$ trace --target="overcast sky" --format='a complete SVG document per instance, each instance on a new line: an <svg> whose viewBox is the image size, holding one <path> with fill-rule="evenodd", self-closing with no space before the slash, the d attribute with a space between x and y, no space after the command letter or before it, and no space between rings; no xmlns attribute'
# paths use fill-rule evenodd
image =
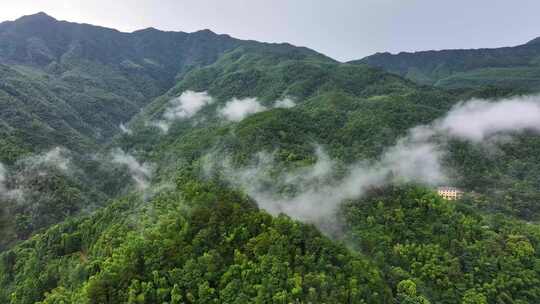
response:
<svg viewBox="0 0 540 304"><path fill-rule="evenodd" d="M57 19L106 26L128 32L152 26L159 29L191 32L207 28L218 33L226 33L238 38L272 42L286 42L312 48L339 60L357 59L378 52L388 51L393 52L435 49L494 47L522 44L540 35L540 0L327 0L130 0L0 0L0 20L12 20L21 16L43 11Z"/></svg>

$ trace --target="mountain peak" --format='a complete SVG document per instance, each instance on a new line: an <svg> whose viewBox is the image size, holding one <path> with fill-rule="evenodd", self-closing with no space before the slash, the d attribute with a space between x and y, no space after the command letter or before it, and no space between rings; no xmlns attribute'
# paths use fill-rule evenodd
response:
<svg viewBox="0 0 540 304"><path fill-rule="evenodd" d="M55 21L57 20L53 17L49 15L44 12L38 12L38 13L21 17L15 21Z"/></svg>
<svg viewBox="0 0 540 304"><path fill-rule="evenodd" d="M526 43L527 45L536 44L540 44L540 37L538 37Z"/></svg>
<svg viewBox="0 0 540 304"><path fill-rule="evenodd" d="M203 30L199 30L193 33L199 34L210 35L217 35L217 34L209 29L201 29Z"/></svg>

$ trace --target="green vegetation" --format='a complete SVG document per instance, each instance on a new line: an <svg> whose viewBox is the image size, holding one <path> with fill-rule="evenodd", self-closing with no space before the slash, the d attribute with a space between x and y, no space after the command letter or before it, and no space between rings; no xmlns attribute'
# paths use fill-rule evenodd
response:
<svg viewBox="0 0 540 304"><path fill-rule="evenodd" d="M422 84L433 85L444 88L476 88L486 86L496 86L500 88L509 88L536 91L540 90L540 46L537 39L526 44L514 47L510 47L490 49L429 51L410 53L403 52L395 55L388 53L379 53L350 63L357 64L367 64L371 66L380 68L407 78Z"/></svg>
<svg viewBox="0 0 540 304"><path fill-rule="evenodd" d="M239 194L214 183L201 183L189 175L182 175L177 178L178 191L161 194L147 203L140 202L134 197L121 200L87 218L72 220L51 229L45 234L36 236L22 246L2 254L0 301L7 303L58 303L62 301L69 303L232 303L304 302L367 303L389 301L390 293L376 268L365 258L353 253L324 237L313 227L295 222L283 216L274 218L256 208L253 203Z"/></svg>
<svg viewBox="0 0 540 304"><path fill-rule="evenodd" d="M398 289L404 280L412 280L420 292L434 303L534 303L539 300L540 292L538 285L540 278L539 257L540 227L509 220L502 217L482 217L474 209L474 205L467 203L450 204L431 192L413 187L407 188L392 188L375 191L369 198L348 204L342 212L347 219L349 240L364 254L372 257L385 274L385 278L393 287L397 283Z"/></svg>
<svg viewBox="0 0 540 304"><path fill-rule="evenodd" d="M131 176L127 169L104 158L95 159L96 155L83 155L75 157L66 156L67 168L61 168L53 162L46 162L43 155L31 156L22 159L9 168L11 173L6 174L5 179L0 187L0 252L40 231L62 221L67 218L81 214L88 214L108 204L110 198L125 194L134 188ZM7 196L2 193L4 186L11 190Z"/></svg>
<svg viewBox="0 0 540 304"><path fill-rule="evenodd" d="M286 215L271 216L220 172L207 172L210 157L231 160L232 170L249 164L258 152L271 152L275 159L270 172L263 172L271 185L281 185L280 173L313 165L317 160L316 149L321 146L335 163L335 175L345 175L347 167L360 161L375 161L414 126L428 124L443 116L459 101L473 97L502 98L536 89L535 44L489 52L479 61L473 51L433 53L429 61L418 55L401 55L417 65L391 74L364 64L340 63L308 49L287 45L243 41L205 31L188 34L147 29L129 34L92 26L59 22L41 13L0 25L0 161L10 172L0 188L25 190L25 200L0 194L0 303L477 303L540 303L540 230L539 221L540 140L535 133L523 133L489 147L458 140L448 142L444 165L451 169L453 181L468 193L461 201L449 202L417 184L372 187L364 197L344 202L339 210L331 237L320 233L315 225L297 222ZM208 92L215 100L190 118L172 121L167 133L150 124L162 119L171 99L188 90ZM106 159L111 149L118 147L155 166L151 189L134 191L131 171ZM255 98L269 109L249 116L238 122L225 121L217 112L232 98ZM30 166L24 161L60 145L72 151L70 171L50 165ZM272 108L273 102L287 97L295 101L293 108ZM451 90L419 85L398 75L447 88ZM283 188L277 195L287 196L302 189ZM130 132L120 133L119 124L129 122Z"/></svg>
<svg viewBox="0 0 540 304"><path fill-rule="evenodd" d="M402 303L455 303L462 301L534 303L540 299L539 281L540 277L538 244L540 240L540 227L498 218L481 217L467 204L450 204L429 191L415 187L380 189L373 192L366 199L348 203L342 211L347 224L344 242L354 249L347 249L321 235L314 227L292 221L285 216L272 217L256 208L252 201L216 181L203 182L185 171L176 177L177 189L163 193L145 203L134 197L127 197L90 216L65 222L2 254L0 283L3 287L0 298L5 303L56 303L61 300L70 303L182 303L226 302L231 303L272 302L391 303L393 298Z"/></svg>
<svg viewBox="0 0 540 304"><path fill-rule="evenodd" d="M331 60L308 49L297 48L284 44L275 46L240 40L206 31L193 33L165 32L149 29L128 34L105 28L57 21L51 17L41 13L0 24L0 162L14 172L20 170L18 163L27 157L48 151L56 147L64 147L73 152L75 166L80 172L71 176L58 172L23 180L12 179L7 181L11 187L23 186L33 194L21 206L12 199L0 196L0 211L4 237L0 243L1 248L71 216L106 205L109 199L125 192L130 180L126 172L110 164L101 164L92 157L100 153L106 154L111 142L120 131L120 124L127 122L156 97L162 95L175 84L175 80L191 70L214 62L224 52L242 45L262 48L262 44L279 52L292 52L298 55Z"/></svg>

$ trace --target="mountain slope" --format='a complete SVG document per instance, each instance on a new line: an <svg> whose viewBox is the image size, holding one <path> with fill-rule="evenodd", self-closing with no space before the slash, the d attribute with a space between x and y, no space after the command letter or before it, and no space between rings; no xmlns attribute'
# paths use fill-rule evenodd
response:
<svg viewBox="0 0 540 304"><path fill-rule="evenodd" d="M0 162L12 176L16 176L21 162L61 146L72 152L74 169L86 171L76 175L50 173L61 181L48 184L47 175L41 176L29 186L40 185L44 200L36 199L15 204L13 198L0 194L0 212L7 237L0 243L0 248L67 217L105 205L110 197L130 188L125 171L110 162L109 143L121 130L121 126L129 121L156 97L166 92L189 71L213 63L225 52L240 47L259 48L311 57L323 61L334 61L311 50L286 44L266 44L253 41L241 41L225 35L217 35L207 30L194 33L170 32L148 29L127 33L96 26L59 21L43 13L0 23ZM25 183L14 177L3 178L12 190ZM80 194L66 201L66 193L72 190ZM16 224L18 217L28 216L19 222L20 230ZM58 212L58 208L70 209L65 212ZM74 187L54 187L66 184Z"/></svg>
<svg viewBox="0 0 540 304"><path fill-rule="evenodd" d="M53 146L62 145L74 149L87 149L95 146L92 137L93 129L82 119L81 115L63 99L58 98L58 89L65 89L26 75L8 66L0 65L0 121L3 126L1 131L4 139L15 138L20 138L17 146L6 143L2 146L5 150L0 156L0 161L9 162L16 158L18 153L9 151L22 151L29 150L40 151Z"/></svg>
<svg viewBox="0 0 540 304"><path fill-rule="evenodd" d="M210 153L225 154L239 164L246 164L259 152L273 153L286 164L311 163L315 157L316 146L321 146L332 158L348 164L360 161L375 160L414 127L428 124L446 114L457 102L475 97L494 99L511 96L518 91L500 89L466 90L462 92L447 92L434 88L419 86L410 81L364 65L332 63L286 53L270 53L271 49L253 49L239 48L225 54L216 63L190 72L172 89L149 105L131 124L133 134L123 134L116 142L128 151L137 151L141 157L157 163L161 170L174 172L178 166L196 161ZM539 176L536 167L540 159L537 152L539 139L535 134L523 134L512 141L497 143L498 154L466 141L452 141L447 148L449 152L445 162L454 174L454 184L487 197L478 199L477 206L489 211L503 212L529 220L536 220L540 215L539 205L535 203L540 199L536 182ZM174 100L187 90L206 91L214 98L214 103L205 107L192 118L173 120L168 131L164 133L152 123L162 119ZM237 122L227 122L218 112L233 98L256 98L268 109ZM297 105L289 109L272 109L273 101L290 97Z"/></svg>
<svg viewBox="0 0 540 304"><path fill-rule="evenodd" d="M274 218L258 210L250 200L217 184L198 182L188 175L178 179L178 190L166 192L144 204L135 197L119 201L90 217L66 222L51 229L45 235L39 235L17 248L2 255L0 266L0 301L7 303L57 303L62 301L69 303L232 303L309 301L334 303L341 302L357 303L390 301L390 291L382 281L380 273L364 257L350 252L343 246L335 244L323 236L313 227L295 222L283 216ZM25 267L34 262L36 267Z"/></svg>
<svg viewBox="0 0 540 304"><path fill-rule="evenodd" d="M42 12L0 24L0 62L2 66L2 90L12 101L2 104L1 113L21 112L20 117L32 118L9 123L10 133L19 132L27 134L32 120L44 127L33 130L35 136L44 138L41 142L30 142L28 146L54 145L61 141L70 148L86 149L90 142L106 142L120 131L119 125L126 122L142 108L156 97L162 95L174 85L176 79L195 67L208 65L216 60L224 52L243 45L265 45L257 42L237 40L226 35L217 35L207 30L194 33L166 32L150 29L127 33L95 26L58 21ZM70 117L52 116L55 122L51 122L42 109L28 106L24 101L13 97L19 95L27 87L32 87L24 92L25 100L43 100L47 96L50 109L57 108L56 112ZM298 52L331 60L308 49L282 45L282 49L294 49ZM71 132L72 139L58 139L64 132Z"/></svg>
<svg viewBox="0 0 540 304"><path fill-rule="evenodd" d="M535 303L540 297L538 286L540 278L538 251L540 232L537 225L480 216L463 203L450 204L429 190L416 187L377 189L365 199L349 202L343 212L346 221L345 234L348 246L358 252L353 252L321 235L314 227L293 221L284 215L273 217L255 207L252 201L217 180L201 181L186 170L176 175L174 187L147 202L133 196L118 201L91 216L67 221L0 255L0 299L7 303L130 303L221 303L282 302L371 303L429 303L428 299L438 303L456 303L461 301L475 303L508 302Z"/></svg>
<svg viewBox="0 0 540 304"><path fill-rule="evenodd" d="M21 210L20 219L32 214L38 224L42 210L54 210L53 224L0 254L0 302L13 303L248 303L254 302L401 303L538 303L540 233L536 222L524 223L513 216L536 220L540 214L537 204L540 148L537 134L523 132L512 141L496 142L497 154L466 141L448 142L445 165L451 165L459 177L455 182L472 194L461 201L447 202L428 189L402 181L391 171L365 190L361 198L335 191L354 192L363 187L362 178L346 183L341 180L358 166L369 173L412 127L429 124L447 113L460 99L476 96L503 98L517 91L502 89L448 91L422 85L365 64L342 64L310 50L289 45L238 41L226 46L215 44L217 39L233 39L204 31L195 34L165 33L150 29L130 34L84 25L67 25L41 14L0 25L8 34L18 36L4 51L6 109L41 121L39 135L59 125L57 130L82 134L75 147L87 141L91 150L119 147L128 152L127 169L142 169L144 161L153 165L151 187L127 194L123 191L128 175L106 162L89 161L83 172L92 173L82 186L92 189L112 188L111 198L125 195L111 203L98 197L100 210L82 214L71 209L88 200L54 177L29 181L35 188L58 193L54 206L39 205ZM24 121L7 114L2 121L11 128L5 159L15 171L20 157L39 145L26 141L33 136ZM87 105L57 93L53 85L58 81L70 91L79 86L93 94L96 90L121 97L109 105L111 112L103 108L78 109ZM300 223L281 213L302 193L310 194L300 207L328 216ZM134 116L124 133L112 139L96 136L102 125L110 124L110 135L118 134L114 126ZM271 205L263 204L250 185L272 190ZM20 30L35 22L59 28L52 37L36 28ZM252 107L231 119L224 110L232 104ZM122 109L130 94L159 97L142 99ZM54 133L41 141L65 144L66 139ZM25 103L50 110L61 106L70 111L36 111ZM324 213L326 205L334 201L337 196L335 213ZM48 70L56 60L61 69L59 75ZM310 193L313 184L324 191ZM70 45L76 50L74 60L69 53ZM94 113L100 120L81 116ZM104 100L90 94L92 102ZM43 42L32 42L37 34ZM13 178L6 185L18 184Z"/></svg>
<svg viewBox="0 0 540 304"><path fill-rule="evenodd" d="M40 91L26 92L26 100L38 100L48 95L58 112L77 118L62 122L62 117L55 123L59 133L72 129L80 137L100 142L106 141L119 131L119 124L128 120L155 97L164 93L174 82L175 77L191 66L202 65L212 62L222 51L235 47L240 41L224 36L219 36L207 31L190 34L184 33L162 32L150 29L129 34L94 26L59 21L40 12L35 15L23 17L15 21L0 23L0 63L4 64L3 73L7 73L8 66L10 75L3 75L3 89L7 89L12 96L24 88L24 83L40 86ZM8 104L3 103L2 112L23 111L27 117L31 117L44 126L51 125L49 119L41 110L26 106L19 100L15 99ZM56 144L55 139L35 129L36 136L46 137L42 142L35 143L39 146L46 144ZM30 127L22 122L9 124L13 132ZM74 138L73 143L79 143L84 147L83 139ZM68 129L59 125L66 124Z"/></svg>
<svg viewBox="0 0 540 304"><path fill-rule="evenodd" d="M403 52L395 55L388 53L379 53L350 63L356 63L368 64L402 76L422 84L433 85L446 88L471 88L485 86L493 86L536 91L540 89L540 45L536 39L526 44L512 47L489 49L454 50L428 51L409 53Z"/></svg>
<svg viewBox="0 0 540 304"><path fill-rule="evenodd" d="M137 151L139 156L156 163L162 171L173 171L182 164L195 162L209 153L222 153L242 164L246 164L258 152L276 153L283 162L293 164L313 160L316 145L323 146L332 157L348 163L364 159L373 159L387 147L392 144L409 129L420 123L426 123L441 115L455 103L456 97L441 91L418 87L414 83L370 67L327 62L308 57L299 57L293 53L271 53L271 49L260 50L240 48L227 53L214 64L188 73L172 90L149 105L130 125L132 133L119 136L117 143L126 151ZM156 123L161 121L171 105L171 100L176 100L185 90L207 91L215 101L190 118L172 120L166 133L156 127ZM249 100L254 98L267 109L237 122L226 121L219 113L227 103L234 99ZM277 99L292 99L296 106L286 109L272 107Z"/></svg>

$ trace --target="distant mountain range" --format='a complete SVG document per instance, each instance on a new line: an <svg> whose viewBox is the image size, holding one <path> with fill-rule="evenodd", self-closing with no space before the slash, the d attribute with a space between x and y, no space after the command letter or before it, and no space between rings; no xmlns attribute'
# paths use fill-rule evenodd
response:
<svg viewBox="0 0 540 304"><path fill-rule="evenodd" d="M389 72L394 73L424 85L433 85L444 88L470 88L486 86L494 86L508 88L516 88L536 91L540 90L540 37L520 46L488 49L425 51L411 53L403 52L398 54L380 53L366 57L360 60L352 61L353 64L367 64L371 66L381 68Z"/></svg>

